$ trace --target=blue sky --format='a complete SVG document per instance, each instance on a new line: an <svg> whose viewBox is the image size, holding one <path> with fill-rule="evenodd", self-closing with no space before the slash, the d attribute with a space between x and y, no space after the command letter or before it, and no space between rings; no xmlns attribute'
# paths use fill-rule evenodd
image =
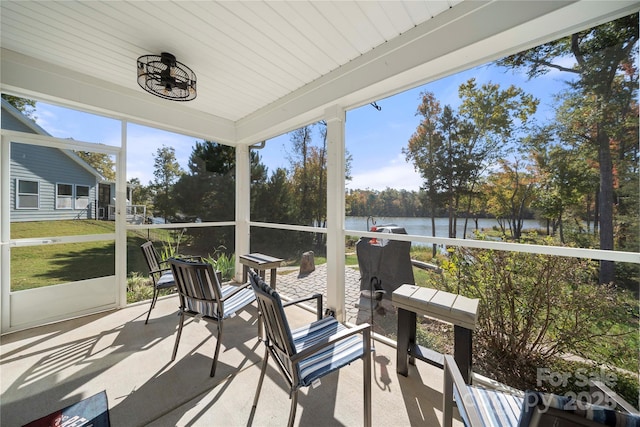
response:
<svg viewBox="0 0 640 427"><path fill-rule="evenodd" d="M422 181L412 165L406 161L402 151L421 120L415 114L422 90L433 92L442 105L450 105L455 108L459 105L458 86L474 76L479 84L491 81L505 88L513 83L541 100L537 117L539 121L551 120L553 95L565 86L561 81L568 77L560 73L553 73L529 82L525 76L491 66L480 66L376 102L382 108L380 112L368 105L347 112L346 131L346 148L353 156L351 174L353 178L347 188L382 190L388 188L418 190ZM39 125L54 136L119 146L121 134L119 121L37 102L35 114ZM144 185L153 180L153 160L157 149L164 145L175 147L177 161L186 170L192 148L197 138L130 124L128 130L127 180L137 176ZM268 141L266 146L260 153L263 162L272 173L277 167L288 167L289 135L283 135ZM319 143L319 136L315 136L315 142Z"/></svg>

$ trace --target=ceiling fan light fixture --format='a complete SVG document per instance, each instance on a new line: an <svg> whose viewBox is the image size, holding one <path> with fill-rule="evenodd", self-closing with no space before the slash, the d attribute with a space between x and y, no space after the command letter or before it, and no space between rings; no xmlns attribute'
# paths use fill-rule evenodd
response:
<svg viewBox="0 0 640 427"><path fill-rule="evenodd" d="M138 83L144 90L161 98L177 101L187 101L195 99L197 95L196 84L196 74L187 66L177 61L175 56L164 51L161 55L146 55L140 56L137 60L137 79Z"/></svg>

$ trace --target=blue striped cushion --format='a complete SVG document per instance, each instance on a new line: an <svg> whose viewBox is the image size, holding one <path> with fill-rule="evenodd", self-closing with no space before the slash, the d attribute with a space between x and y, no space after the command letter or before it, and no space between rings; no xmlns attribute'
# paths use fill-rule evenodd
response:
<svg viewBox="0 0 640 427"><path fill-rule="evenodd" d="M354 335L324 348L319 352L301 361L298 365L298 370L301 386L309 386L313 381L363 356L364 348L361 336ZM297 329L291 332L296 352L300 352L323 339L347 329L334 318L330 316Z"/></svg>
<svg viewBox="0 0 640 427"><path fill-rule="evenodd" d="M173 275L171 271L166 271L164 272L163 272L160 278L156 284L156 287L161 289L168 288L176 286L175 280Z"/></svg>
<svg viewBox="0 0 640 427"><path fill-rule="evenodd" d="M472 405L476 408L485 427L517 427L523 402L523 398L518 396L506 393L473 386L468 386L467 388L473 400ZM462 405L458 405L461 416L466 425L470 425L469 421L463 410ZM460 398L456 392L456 399Z"/></svg>
<svg viewBox="0 0 640 427"><path fill-rule="evenodd" d="M584 402L578 402L574 399L570 397L562 396L534 391L527 391L525 394L524 402L519 426L524 427L529 426L535 408L540 408L540 410L545 412L549 409L561 410L577 418L583 418L604 425L614 427L640 427L640 416L632 414L622 413L603 406L594 405Z"/></svg>
<svg viewBox="0 0 640 427"><path fill-rule="evenodd" d="M224 311L222 319L225 319L229 317L246 306L252 303L255 299L255 294L251 288L245 288L229 299L224 301ZM213 301L204 301L186 298L187 309L218 320L217 307L217 303ZM237 286L226 285L221 288L222 299L224 298L229 294L236 290Z"/></svg>

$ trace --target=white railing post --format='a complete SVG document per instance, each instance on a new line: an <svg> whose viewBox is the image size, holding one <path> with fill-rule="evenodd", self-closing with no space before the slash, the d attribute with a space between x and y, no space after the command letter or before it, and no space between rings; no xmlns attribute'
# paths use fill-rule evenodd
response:
<svg viewBox="0 0 640 427"><path fill-rule="evenodd" d="M0 143L0 217L0 269L0 333L7 331L10 326L10 294L11 290L10 279L10 249L9 245L10 237L10 162L11 140L7 137L2 136Z"/></svg>
<svg viewBox="0 0 640 427"><path fill-rule="evenodd" d="M326 109L324 114L327 125L327 307L335 311L336 317L339 321L345 321L345 244L344 240L345 184L345 146L344 133L345 112L342 107L337 105Z"/></svg>
<svg viewBox="0 0 640 427"><path fill-rule="evenodd" d="M127 135L127 122L123 120L121 123L121 146L119 151L116 156L116 195L115 218L115 272L117 287L117 292L116 299L118 307L123 307L127 305L127 251L126 190L127 186L126 181L126 163Z"/></svg>
<svg viewBox="0 0 640 427"><path fill-rule="evenodd" d="M242 266L239 261L239 255L248 254L250 249L250 228L249 224L250 218L250 165L249 146L245 144L240 144L236 146L236 195L235 199L236 203L235 210L235 253L236 257L235 264L235 280L239 283L242 279Z"/></svg>

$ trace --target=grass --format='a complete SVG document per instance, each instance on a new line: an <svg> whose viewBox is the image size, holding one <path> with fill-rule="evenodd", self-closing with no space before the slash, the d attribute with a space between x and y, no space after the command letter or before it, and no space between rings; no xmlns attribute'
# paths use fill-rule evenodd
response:
<svg viewBox="0 0 640 427"><path fill-rule="evenodd" d="M16 247L11 249L11 290L16 291L99 277L115 275L115 245L113 241L92 242ZM67 221L55 221L55 225L48 221L26 222L11 223L11 239L30 238L39 238L51 236L66 236L115 233L115 223L108 221L80 220L71 220ZM127 254L129 275L136 271L146 276L148 270L139 247L147 238L146 233L129 232L127 238Z"/></svg>
<svg viewBox="0 0 640 427"><path fill-rule="evenodd" d="M115 246L113 242L99 242L78 243L12 248L11 253L11 290L16 291L68 282L112 275L115 273Z"/></svg>
<svg viewBox="0 0 640 427"><path fill-rule="evenodd" d="M17 291L94 278L115 275L115 245L113 241L92 242L16 247L11 249L11 291ZM190 237L178 231L159 229L148 231L135 230L127 232L127 265L128 269L127 302L131 303L152 298L153 294L152 283L148 276L148 268L139 246L147 240L157 241L156 248L162 256L175 247L179 239L185 246ZM11 224L11 235L12 239L101 234L115 233L115 223L110 221L82 220L69 220L67 221L49 221L17 222ZM219 253L214 264L225 272L225 279L229 279L233 273L234 259Z"/></svg>
<svg viewBox="0 0 640 427"><path fill-rule="evenodd" d="M87 220L64 220L62 221L45 221L15 222L11 223L11 239L32 238L38 238L52 236L67 236L97 234L107 234L115 232L115 223L109 221Z"/></svg>

